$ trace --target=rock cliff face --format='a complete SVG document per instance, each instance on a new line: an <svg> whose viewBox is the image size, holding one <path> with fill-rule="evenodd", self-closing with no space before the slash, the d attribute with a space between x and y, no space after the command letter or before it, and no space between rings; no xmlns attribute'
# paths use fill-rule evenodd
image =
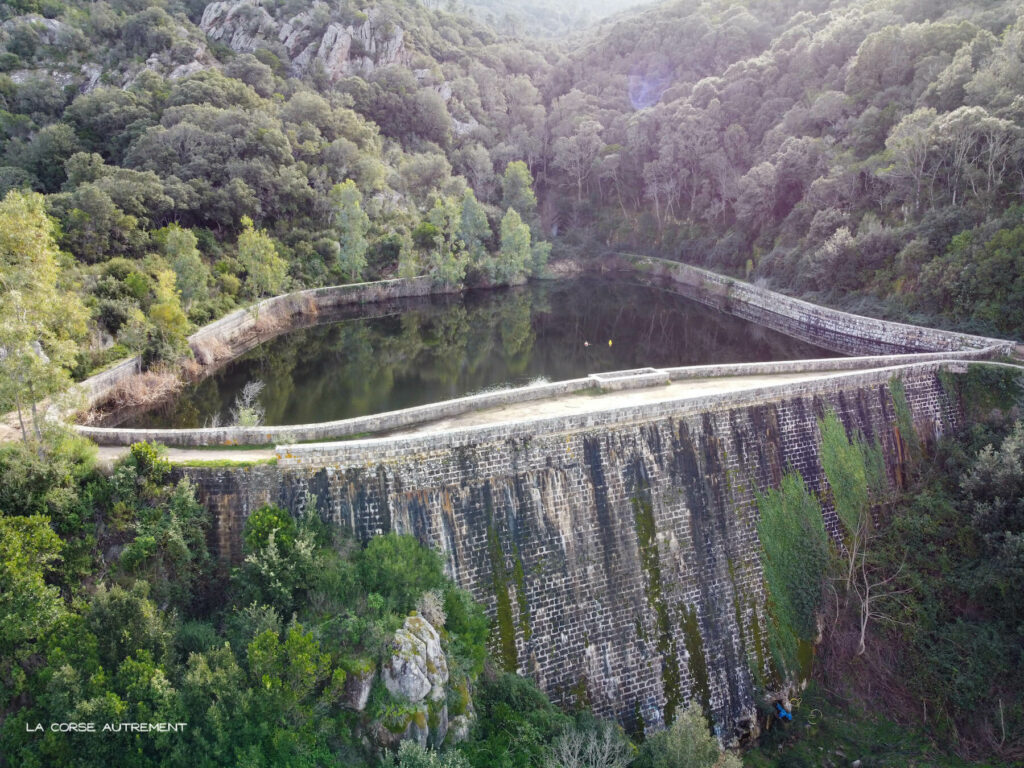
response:
<svg viewBox="0 0 1024 768"><path fill-rule="evenodd" d="M211 39L225 43L237 52L253 52L264 47L289 63L292 75L302 76L320 66L332 82L349 75L366 75L379 67L397 64L408 65L409 56L404 44L404 33L402 28L389 22L379 9L371 9L359 23L346 23L332 18L329 7L325 3L315 2L309 9L286 20L276 19L262 4L261 0L224 0L211 3L206 7L199 26Z"/></svg>

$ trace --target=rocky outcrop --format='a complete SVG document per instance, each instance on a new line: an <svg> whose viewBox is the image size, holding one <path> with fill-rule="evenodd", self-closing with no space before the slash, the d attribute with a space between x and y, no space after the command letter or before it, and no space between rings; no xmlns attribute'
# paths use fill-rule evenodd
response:
<svg viewBox="0 0 1024 768"><path fill-rule="evenodd" d="M449 730L449 717L447 704L448 664L438 633L426 619L416 615L406 618L403 627L396 631L391 647L391 655L384 665L381 676L386 688L396 700L402 702L401 712L389 722L377 723L373 729L375 740L384 747L390 748L405 740L414 740L422 746L439 746L444 742ZM468 717L461 715L466 722L459 725L459 734L462 739L468 734Z"/></svg>
<svg viewBox="0 0 1024 768"><path fill-rule="evenodd" d="M268 49L288 62L293 76L303 76L319 65L332 82L349 75L366 75L378 67L408 63L409 57L404 44L404 33L401 28L386 21L379 9L371 9L362 23L350 24L331 18L330 6L315 1L309 9L287 20L278 20L263 7L261 0L224 0L207 5L199 26L210 38L224 43L237 52L253 52L261 48Z"/></svg>
<svg viewBox="0 0 1024 768"><path fill-rule="evenodd" d="M37 14L28 14L7 20L0 27L5 33L9 33L18 28L27 27L34 31L40 44L62 48L68 48L82 42L82 35L80 31L58 20L43 17Z"/></svg>
<svg viewBox="0 0 1024 768"><path fill-rule="evenodd" d="M348 670L345 681L343 696L343 702L345 706L358 712L365 711L376 676L376 671L372 663L367 662L355 668Z"/></svg>
<svg viewBox="0 0 1024 768"><path fill-rule="evenodd" d="M200 22L200 29L212 39L226 44L237 52L252 52L262 47L266 47L266 41L276 37L279 26L273 18L262 6L260 0L227 0L222 2L214 2L207 5Z"/></svg>
<svg viewBox="0 0 1024 768"><path fill-rule="evenodd" d="M447 663L437 632L427 620L418 616L409 616L402 628L396 631L392 656L383 669L383 678L386 686L393 695L400 695L414 702L420 701L429 695L431 700L438 701L444 698L444 688L449 676Z"/></svg>

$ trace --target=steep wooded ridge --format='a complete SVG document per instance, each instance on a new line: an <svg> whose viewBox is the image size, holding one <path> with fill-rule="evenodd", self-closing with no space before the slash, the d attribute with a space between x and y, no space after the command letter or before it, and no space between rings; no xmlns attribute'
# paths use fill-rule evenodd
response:
<svg viewBox="0 0 1024 768"><path fill-rule="evenodd" d="M1024 160L1020 2L865 2L674 2L620 14L568 40L512 39L469 17L406 2L74 2L23 0L4 4L0 56L0 192L32 189L44 194L66 254L61 280L85 299L93 338L79 359L78 375L136 348L155 361L179 354L188 323L200 324L255 296L278 290L399 274L431 274L440 282L508 282L544 267L547 236L566 252L627 246L770 282L775 287L878 315L923 319L969 330L1010 336L1022 334ZM153 311L174 303L166 273L172 272L187 319Z"/></svg>

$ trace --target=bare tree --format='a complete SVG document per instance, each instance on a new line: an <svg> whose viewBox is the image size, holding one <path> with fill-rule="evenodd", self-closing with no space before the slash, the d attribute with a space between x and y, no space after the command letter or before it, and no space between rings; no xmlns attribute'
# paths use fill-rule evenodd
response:
<svg viewBox="0 0 1024 768"><path fill-rule="evenodd" d="M544 758L544 768L626 768L633 757L632 750L627 742L617 734L613 726L608 725L594 731L583 731L572 729L563 734L552 743Z"/></svg>
<svg viewBox="0 0 1024 768"><path fill-rule="evenodd" d="M265 387L264 383L259 380L254 380L247 383L240 394L236 397L234 406L231 411L233 426L251 427L260 425L265 415L265 409L259 401L259 397Z"/></svg>
<svg viewBox="0 0 1024 768"><path fill-rule="evenodd" d="M903 564L889 577L875 581L872 580L867 568L867 558L865 553L861 553L859 578L854 580L852 586L859 600L860 608L859 626L860 630L856 655L863 655L866 650L866 631L871 620L883 621L892 624L906 624L895 619L888 613L882 613L878 604L902 594L908 593L911 589L890 589L886 591L881 589L897 579L902 571Z"/></svg>

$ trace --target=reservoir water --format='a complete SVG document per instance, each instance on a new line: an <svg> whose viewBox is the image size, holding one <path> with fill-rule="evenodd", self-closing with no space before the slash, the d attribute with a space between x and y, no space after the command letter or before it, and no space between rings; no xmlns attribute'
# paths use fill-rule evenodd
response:
<svg viewBox="0 0 1024 768"><path fill-rule="evenodd" d="M591 373L637 368L833 357L838 355L657 288L594 279L533 283L526 286L360 307L364 317L344 319L286 333L257 346L207 378L186 388L175 401L145 413L132 415L121 423L136 427L189 428L231 423L231 408L245 384L258 380L264 386L259 398L268 425L287 425L342 419L420 405L500 387L524 385L539 378L554 381L583 377Z"/></svg>

